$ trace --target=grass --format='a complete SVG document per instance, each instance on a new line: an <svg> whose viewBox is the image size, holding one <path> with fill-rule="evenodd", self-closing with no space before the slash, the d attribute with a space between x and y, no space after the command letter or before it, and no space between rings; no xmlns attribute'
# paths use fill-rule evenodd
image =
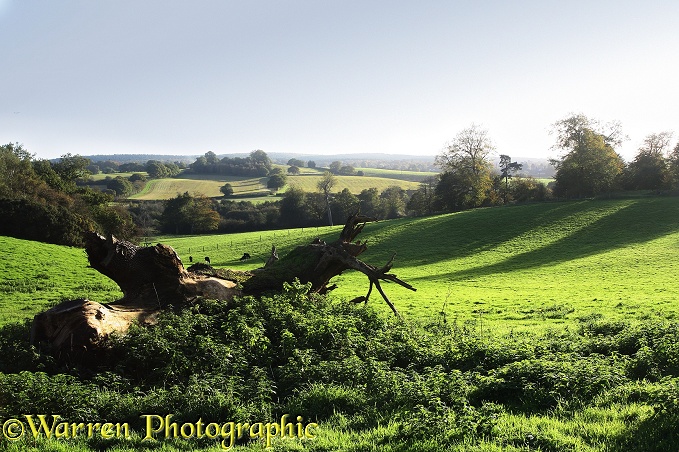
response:
<svg viewBox="0 0 679 452"><path fill-rule="evenodd" d="M420 182L429 177L434 177L439 173L433 172L407 171L403 170L381 169L373 168L356 168L357 171L363 171L365 176L370 176L417 182Z"/></svg>
<svg viewBox="0 0 679 452"><path fill-rule="evenodd" d="M3 260L3 270L0 274L0 325L32 317L36 314L66 299L87 298L98 301L107 302L120 298L122 294L116 284L98 272L88 267L87 257L83 249L46 244L0 236L0 248Z"/></svg>
<svg viewBox="0 0 679 452"><path fill-rule="evenodd" d="M114 178L119 177L128 178L134 174L140 174L144 176L148 177L148 173L144 171L140 171L138 172L119 172L107 174L105 173L100 173L90 176L90 179L94 181L104 181L107 177Z"/></svg>
<svg viewBox="0 0 679 452"><path fill-rule="evenodd" d="M493 330L530 330L576 325L580 319L599 314L621 319L679 315L679 286L674 278L679 269L679 198L669 197L620 200L598 200L492 208L423 218L386 221L368 224L361 235L368 240L368 249L361 257L366 262L381 266L396 252L393 272L417 288L415 293L394 285L386 285L385 290L398 309L407 317L432 320L445 315L447 319L484 325ZM6 264L0 283L0 290L6 295L0 299L0 318L6 322L25 310L25 316L33 315L47 305L68 297L87 296L101 302L115 298L115 284L88 268L83 250L3 238L0 243ZM155 237L155 241L173 245L187 266L191 255L196 263L208 255L215 267L246 269L261 266L268 256L273 244L283 254L318 237L334 241L342 227L337 226L224 235ZM337 276L336 296L349 299L367 292L367 279L356 271ZM388 309L375 292L370 302ZM254 258L243 263L239 259L246 251Z"/></svg>
<svg viewBox="0 0 679 452"><path fill-rule="evenodd" d="M506 330L557 327L576 324L579 318L601 313L617 318L646 317L659 313L674 316L679 314L679 289L674 276L679 273L679 198L668 197L625 200L599 200L492 208L416 219L404 219L367 224L361 236L368 241L368 249L361 257L366 262L381 266L396 252L393 272L417 288L416 294L391 284L386 286L387 293L400 311L412 318L433 319L445 312L449 320L485 323L489 328ZM316 236L332 241L339 233L340 227L194 237L160 237L160 241L174 246L186 262L190 253L198 260L208 255L217 267L250 268L262 264L274 243L283 254L299 243L307 243ZM339 287L334 293L340 297L353 298L367 290L367 282L361 273L348 272L336 278ZM242 263L237 259L247 251L256 259ZM374 294L371 303L382 303L378 295Z"/></svg>
<svg viewBox="0 0 679 452"><path fill-rule="evenodd" d="M271 190L266 187L268 178L264 177L245 177L198 174L187 174L173 178L155 179L148 181L143 190L129 197L135 200L166 200L188 191L192 195L202 195L215 198L224 196L219 189L226 183L230 183L234 190L234 195L230 199L260 202L276 198L270 195ZM405 189L415 189L419 187L417 182L380 177L358 176L337 176L337 184L332 191L338 192L345 188L349 188L352 193L358 194L364 189L374 187L381 191L392 185L397 185ZM316 185L323 175L320 171L308 169L302 174L288 177L288 186L295 186L311 192L317 191Z"/></svg>
<svg viewBox="0 0 679 452"><path fill-rule="evenodd" d="M393 272L419 289L414 293L386 283L384 289L410 323L381 322L368 310L341 302L367 292L366 277L351 271L337 278L337 300L324 309L291 295L290 301L248 301L227 310L208 302L168 321L170 329L142 330L124 347L137 347L117 365L122 368L98 377L102 388L90 391L91 379L35 390L42 378L0 373L0 390L21 392L27 406L39 399L78 413L95 408L122 420L136 409L183 413L194 423L202 412L204 421L226 421L236 413L255 413L263 422L276 416L253 402L257 397L279 402L277 409L295 409L309 420L318 413L319 433L313 441L278 440L273 450L504 451L572 451L677 450L676 427L679 414L679 336L676 332L679 301L679 197L659 197L532 204L368 224L360 237L369 241L362 260L380 266L396 251ZM85 296L101 302L118 295L110 282L87 267L83 250L0 237L5 269L0 285L0 324L21 320L64 297ZM260 266L274 243L282 254L318 236L332 241L340 227L210 236L160 237L156 240L174 246L186 264L209 255L214 266L244 269ZM179 439L154 445L137 437L126 441L45 440L12 442L0 440L0 450L220 450L215 446ZM118 380L132 376L138 364L141 379L174 378L165 385L150 388L127 386ZM369 304L390 314L376 293ZM14 350L5 341L8 329L0 335L0 351ZM264 450L259 441L235 450ZM16 352L17 359L34 362L32 355ZM246 250L254 257L250 262L237 260ZM89 394L89 404L75 396L79 390ZM289 397L283 386L299 381ZM240 370L244 380L231 380ZM30 377L27 384L11 386ZM142 364L133 360L140 353Z"/></svg>
<svg viewBox="0 0 679 452"><path fill-rule="evenodd" d="M237 199L242 200L248 196L255 198L268 195L271 191L266 188L267 178L263 178L194 174L188 174L174 178L167 178L150 180L142 191L130 197L130 199L141 200L163 200L170 199L188 191L192 195L203 195L209 197L223 197L220 188L227 183L231 184Z"/></svg>
<svg viewBox="0 0 679 452"><path fill-rule="evenodd" d="M359 194L362 190L372 188L377 188L379 192L391 186L398 186L404 189L416 189L420 186L418 182L381 177L361 176L336 176L337 183L332 190L334 192L339 192L346 188L355 194ZM318 191L317 186L322 177L321 175L300 175L288 177L288 185L297 187L307 192L314 192Z"/></svg>

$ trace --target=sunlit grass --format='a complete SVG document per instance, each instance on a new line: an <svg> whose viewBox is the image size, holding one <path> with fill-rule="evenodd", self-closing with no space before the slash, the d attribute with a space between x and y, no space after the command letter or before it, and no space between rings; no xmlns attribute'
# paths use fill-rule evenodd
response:
<svg viewBox="0 0 679 452"><path fill-rule="evenodd" d="M368 241L368 249L360 258L366 262L381 266L395 253L393 272L417 288L415 293L390 283L383 286L391 300L404 315L411 318L454 320L485 324L487 328L506 330L562 327L577 323L579 318L599 313L614 318L632 319L660 315L673 317L679 314L679 287L675 275L679 274L679 202L676 197L649 199L588 201L493 208L432 217L376 222L366 226L360 238ZM35 313L47 303L76 295L109 301L115 291L115 284L88 267L84 251L3 238L7 269L0 280L0 317L10 305L13 311L29 306L27 314ZM318 237L330 242L338 236L341 226L219 235L157 237L152 241L173 245L187 266L190 255L196 263L209 256L214 267L249 269L263 265L274 244L281 255ZM368 281L362 274L350 270L336 278L335 296L351 298L367 293ZM378 294L374 292L369 303L383 304ZM239 261L246 251L253 257L247 261Z"/></svg>
<svg viewBox="0 0 679 452"><path fill-rule="evenodd" d="M10 322L28 318L65 299L87 298L102 302L110 302L122 296L118 286L108 278L89 267L86 255L83 249L53 245L5 237L0 237L0 249L3 260L3 270L0 274L0 325Z"/></svg>
<svg viewBox="0 0 679 452"><path fill-rule="evenodd" d="M416 189L420 186L418 182L394 179L385 177L367 176L336 176L336 183L332 190L334 192L339 192L346 188L355 194L359 194L364 189L376 188L380 192L391 186L398 186L404 189ZM318 192L317 185L323 176L321 175L300 175L288 177L288 185L296 187L308 192Z"/></svg>

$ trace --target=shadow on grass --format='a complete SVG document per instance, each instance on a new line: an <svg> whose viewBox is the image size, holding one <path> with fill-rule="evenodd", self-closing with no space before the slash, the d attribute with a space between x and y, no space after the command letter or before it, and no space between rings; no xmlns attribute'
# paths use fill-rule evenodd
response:
<svg viewBox="0 0 679 452"><path fill-rule="evenodd" d="M384 223L368 224L365 234L375 235L379 241L368 248L371 254L388 256L394 251L398 251L400 262L404 265L427 265L453 258L462 258L471 256L483 251L491 250L516 237L532 230L552 223L556 224L573 215L583 211L588 201L562 203L544 203L516 206L486 208L416 219L397 220ZM384 238L379 240L384 233Z"/></svg>
<svg viewBox="0 0 679 452"><path fill-rule="evenodd" d="M626 452L630 451L641 452L658 452L675 451L679 450L679 416L675 413L660 412L634 425L628 429L615 441L605 449L610 452Z"/></svg>
<svg viewBox="0 0 679 452"><path fill-rule="evenodd" d="M439 240L438 251L431 251L433 259L420 254L407 262L412 265L425 265L448 257L442 250L450 249L455 258L459 258L490 250L515 237L546 226L556 226L572 215L593 213L597 210L619 206L597 220L550 244L525 252L520 252L499 262L466 270L420 277L419 280L434 280L444 278L453 281L555 264L593 255L634 244L641 244L675 232L679 229L679 198L656 198L652 199L625 201L590 201L551 206L541 210L535 207L519 211L503 209L511 214L500 214L492 217L499 221L511 221L515 224L490 224L486 227L481 224L483 215L464 221L464 233L476 231L472 236L485 237L477 241L469 240L460 246L461 240ZM434 225L432 233L440 236L444 224ZM443 217L441 221L445 219L455 225L452 217ZM477 228L484 228L480 235Z"/></svg>

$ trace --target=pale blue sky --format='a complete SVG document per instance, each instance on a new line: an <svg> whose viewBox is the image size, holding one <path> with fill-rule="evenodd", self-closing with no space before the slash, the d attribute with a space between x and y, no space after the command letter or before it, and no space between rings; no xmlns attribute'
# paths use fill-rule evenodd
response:
<svg viewBox="0 0 679 452"><path fill-rule="evenodd" d="M329 153L373 152L435 155L462 129L474 122L487 128L500 153L524 157L554 157L549 125L575 111L603 121L619 120L630 139L620 151L630 159L647 134L673 129L679 137L679 0L460 1L186 0L0 0L0 143L19 142L39 157L52 158L68 152L82 154L135 153L188 154L246 152L259 148L269 152Z"/></svg>

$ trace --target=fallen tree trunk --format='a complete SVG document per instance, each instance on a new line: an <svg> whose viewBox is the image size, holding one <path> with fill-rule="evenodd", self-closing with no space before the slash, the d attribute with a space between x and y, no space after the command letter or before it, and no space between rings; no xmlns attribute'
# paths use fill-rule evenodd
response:
<svg viewBox="0 0 679 452"><path fill-rule="evenodd" d="M332 278L347 270L357 270L368 276L369 288L366 295L355 298L353 302L367 302L374 285L395 314L400 315L382 289L380 281L390 281L414 291L413 287L389 273L394 257L385 265L379 268L363 262L356 258L367 249L366 242L354 241L370 218L355 215L349 218L337 241L326 243L318 239L307 245L298 247L279 260L275 245L265 266L248 272L220 271L200 263L185 269L180 258L171 247L160 244L153 247L140 247L128 242L90 232L86 237L86 250L91 267L112 279L118 284L124 295L121 299L105 305L85 299L67 301L34 317L31 333L31 343L47 347L49 351L65 357L76 357L98 348L111 333L125 333L133 322L152 325L161 310L184 306L199 297L227 300L239 295L258 295L271 291L280 291L285 283L298 279L303 283L311 283L311 292L326 293L336 286L328 284Z"/></svg>

